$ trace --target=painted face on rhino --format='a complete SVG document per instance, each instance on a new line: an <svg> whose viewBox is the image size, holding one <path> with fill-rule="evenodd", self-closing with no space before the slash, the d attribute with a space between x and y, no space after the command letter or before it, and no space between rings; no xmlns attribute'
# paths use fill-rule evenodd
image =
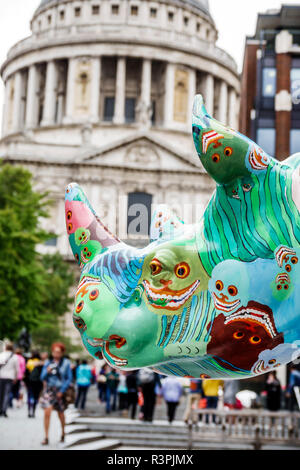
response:
<svg viewBox="0 0 300 470"><path fill-rule="evenodd" d="M73 322L81 335L84 346L96 358L104 357L111 366L123 369L150 367L163 374L189 377L242 378L261 373L271 368L257 367L266 350L270 354L282 344L286 344L286 351L293 351L293 357L297 357L296 344L300 337L298 278L295 274L298 268L300 241L300 221L296 183L300 184L299 172L300 156L296 155L283 163L279 163L264 153L254 142L216 121L207 114L201 96L196 96L193 112L193 136L197 152L206 170L217 183L217 187L200 222L194 226L186 226L165 206L159 207L154 214L150 232L151 242L147 248L139 249L124 244L103 225L94 211L81 188L73 182L66 189L66 224L71 248L82 271L75 299ZM248 338L262 338L258 346L252 344ZM242 331L243 340L236 334L237 326ZM239 347L243 355L243 361L239 360Z"/></svg>

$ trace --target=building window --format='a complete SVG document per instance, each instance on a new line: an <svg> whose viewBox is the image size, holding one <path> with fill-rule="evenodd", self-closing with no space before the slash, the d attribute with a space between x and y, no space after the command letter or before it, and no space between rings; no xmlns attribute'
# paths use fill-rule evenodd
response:
<svg viewBox="0 0 300 470"><path fill-rule="evenodd" d="M111 10L113 15L118 15L119 13L119 5L112 5Z"/></svg>
<svg viewBox="0 0 300 470"><path fill-rule="evenodd" d="M132 16L137 16L138 14L138 7L136 6L131 6L131 10L130 11Z"/></svg>
<svg viewBox="0 0 300 470"><path fill-rule="evenodd" d="M49 25L51 25L52 20L52 16L50 15L49 14L47 18L48 24Z"/></svg>
<svg viewBox="0 0 300 470"><path fill-rule="evenodd" d="M201 28L201 24L198 22L197 21L196 28L196 32L199 33Z"/></svg>
<svg viewBox="0 0 300 470"><path fill-rule="evenodd" d="M65 11L63 10L62 9L59 13L60 21L64 21L65 17Z"/></svg>
<svg viewBox="0 0 300 470"><path fill-rule="evenodd" d="M80 17L81 13L81 9L80 7L76 7L74 10L74 16L76 17Z"/></svg>
<svg viewBox="0 0 300 470"><path fill-rule="evenodd" d="M189 24L189 18L188 17L184 17L184 25L186 28Z"/></svg>
<svg viewBox="0 0 300 470"><path fill-rule="evenodd" d="M135 115L136 99L134 98L126 98L125 103L125 121L129 123L135 121Z"/></svg>
<svg viewBox="0 0 300 470"><path fill-rule="evenodd" d="M291 88L292 102L295 107L296 104L296 106L300 104L300 68L292 68L290 72Z"/></svg>
<svg viewBox="0 0 300 470"><path fill-rule="evenodd" d="M105 97L104 104L104 121L112 121L113 119L114 114L115 98L113 97Z"/></svg>
<svg viewBox="0 0 300 470"><path fill-rule="evenodd" d="M168 13L168 18L169 22L173 22L174 18L174 12L170 11Z"/></svg>
<svg viewBox="0 0 300 470"><path fill-rule="evenodd" d="M274 97L276 93L276 69L274 68L269 67L263 69L262 78L262 96L265 97Z"/></svg>
<svg viewBox="0 0 300 470"><path fill-rule="evenodd" d="M275 129L273 128L261 128L257 130L257 142L260 147L271 156L275 155L276 136Z"/></svg>
<svg viewBox="0 0 300 470"><path fill-rule="evenodd" d="M292 154L300 152L300 129L291 129L290 134L290 153Z"/></svg>
<svg viewBox="0 0 300 470"><path fill-rule="evenodd" d="M53 237L45 241L44 245L46 246L50 246L55 247L57 244L57 238L55 234L53 234Z"/></svg>
<svg viewBox="0 0 300 470"><path fill-rule="evenodd" d="M157 16L157 9L155 8L150 8L150 17L152 18L156 18Z"/></svg>
<svg viewBox="0 0 300 470"><path fill-rule="evenodd" d="M100 6L98 5L92 5L92 15L99 15L100 11Z"/></svg>
<svg viewBox="0 0 300 470"><path fill-rule="evenodd" d="M150 231L151 213L152 195L146 193L140 192L134 192L128 194L128 205L127 228L127 232L129 236L142 235L148 237Z"/></svg>

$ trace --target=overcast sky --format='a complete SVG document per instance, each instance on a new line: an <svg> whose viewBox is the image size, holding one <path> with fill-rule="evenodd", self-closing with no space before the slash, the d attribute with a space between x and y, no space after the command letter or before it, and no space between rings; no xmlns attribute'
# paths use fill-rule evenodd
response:
<svg viewBox="0 0 300 470"><path fill-rule="evenodd" d="M211 13L216 23L219 34L218 46L224 49L233 56L238 65L239 71L242 69L244 45L246 35L254 35L256 22L257 13L264 12L268 9L279 8L282 2L278 0L209 0ZM12 45L30 34L30 29L29 24L33 13L39 4L41 0L0 0L0 64L4 61L8 50ZM0 114L2 114L3 96L3 86L1 81L0 88ZM286 4L300 4L300 0L288 0ZM1 116L0 118L0 130L1 128Z"/></svg>

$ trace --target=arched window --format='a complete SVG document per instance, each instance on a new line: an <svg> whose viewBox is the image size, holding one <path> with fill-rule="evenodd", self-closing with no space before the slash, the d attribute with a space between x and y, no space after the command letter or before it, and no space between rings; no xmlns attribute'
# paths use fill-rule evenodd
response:
<svg viewBox="0 0 300 470"><path fill-rule="evenodd" d="M151 213L152 195L146 193L140 192L133 192L128 194L128 202L127 225L127 232L129 236L144 236L148 237L150 231Z"/></svg>

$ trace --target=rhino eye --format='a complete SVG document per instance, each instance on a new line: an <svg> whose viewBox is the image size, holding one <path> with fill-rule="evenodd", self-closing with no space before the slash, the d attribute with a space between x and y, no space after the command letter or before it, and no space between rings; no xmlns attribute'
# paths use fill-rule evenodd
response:
<svg viewBox="0 0 300 470"><path fill-rule="evenodd" d="M99 293L98 289L95 289L90 293L89 297L91 301L95 300L98 297Z"/></svg>
<svg viewBox="0 0 300 470"><path fill-rule="evenodd" d="M76 310L75 310L77 314L81 312L83 309L84 305L84 301L80 301L76 308Z"/></svg>
<svg viewBox="0 0 300 470"><path fill-rule="evenodd" d="M230 147L226 147L224 150L224 154L227 156L231 156L233 152L233 149Z"/></svg>
<svg viewBox="0 0 300 470"><path fill-rule="evenodd" d="M154 275L156 275L160 273L162 269L162 266L158 259L153 259L150 263L151 274Z"/></svg>
<svg viewBox="0 0 300 470"><path fill-rule="evenodd" d="M217 290L221 291L222 290L223 290L224 285L222 281L220 280L218 280L215 285Z"/></svg>
<svg viewBox="0 0 300 470"><path fill-rule="evenodd" d="M190 269L188 264L184 262L183 262L179 264L175 267L175 273L177 277L182 279L187 277L189 274L190 273Z"/></svg>

